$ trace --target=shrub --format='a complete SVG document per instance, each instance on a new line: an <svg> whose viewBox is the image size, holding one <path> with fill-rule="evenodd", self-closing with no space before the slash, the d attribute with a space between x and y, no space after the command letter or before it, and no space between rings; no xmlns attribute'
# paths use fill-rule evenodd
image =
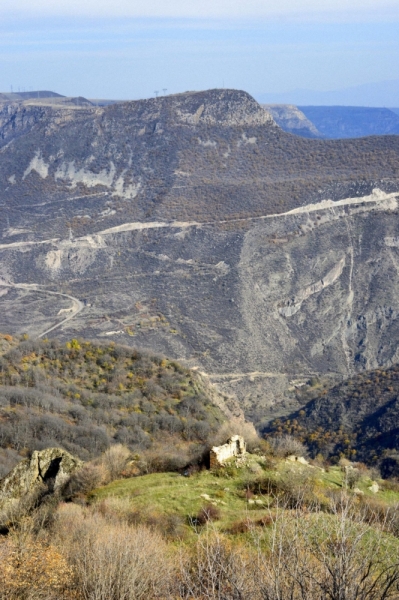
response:
<svg viewBox="0 0 399 600"><path fill-rule="evenodd" d="M237 600L251 598L258 600L261 596L253 594L256 590L253 574L252 564L256 557L250 555L239 547L232 547L223 536L212 531L207 528L199 537L194 549L190 552L181 553L178 577L178 598L187 599Z"/></svg>
<svg viewBox="0 0 399 600"><path fill-rule="evenodd" d="M383 489L392 491L397 492L399 492L399 480L397 479L389 479L382 482L381 481L381 485Z"/></svg>
<svg viewBox="0 0 399 600"><path fill-rule="evenodd" d="M86 463L83 467L74 473L72 475L64 488L62 494L65 499L72 499L77 500L77 498L82 498L101 485L106 481L106 475L103 468L99 465L95 465L91 463Z"/></svg>
<svg viewBox="0 0 399 600"><path fill-rule="evenodd" d="M250 519L245 519L243 520L237 521L233 523L228 527L227 532L228 533L234 535L244 534L251 530L252 529L254 524L253 523Z"/></svg>
<svg viewBox="0 0 399 600"><path fill-rule="evenodd" d="M347 468L345 475L345 479L346 483L349 489L353 489L358 481L361 479L361 474L359 470L355 468Z"/></svg>
<svg viewBox="0 0 399 600"><path fill-rule="evenodd" d="M278 505L282 503L289 508L296 508L306 506L311 506L315 504L315 497L314 493L316 482L316 475L313 471L299 471L295 469L290 469L279 475L273 476L263 476L253 481L248 483L248 488L252 493L271 496L274 503ZM248 490L244 493L248 494Z"/></svg>
<svg viewBox="0 0 399 600"><path fill-rule="evenodd" d="M73 570L68 564L66 559L54 546L43 541L39 541L32 536L22 537L9 536L0 540L0 552L1 574L0 598L6 600L46 600L58 598L66 600L76 598L74 591L74 575Z"/></svg>
<svg viewBox="0 0 399 600"><path fill-rule="evenodd" d="M59 512L58 519L54 528L54 534L56 542L66 555L71 566L74 570L78 587L84 600L91 600L95 598L101 600L119 599L130 600L165 597L171 580L173 570L168 555L166 543L160 534L144 526L132 527L123 522L117 524L111 523L98 513L90 513L86 510L64 506Z"/></svg>
<svg viewBox="0 0 399 600"><path fill-rule="evenodd" d="M115 444L105 451L101 458L100 464L102 465L107 475L108 482L110 482L121 477L126 467L131 454L128 448L121 444Z"/></svg>
<svg viewBox="0 0 399 600"><path fill-rule="evenodd" d="M274 521L273 516L269 514L262 517L255 522L256 525L262 527L271 527Z"/></svg>
<svg viewBox="0 0 399 600"><path fill-rule="evenodd" d="M174 471L179 471L188 465L190 461L190 458L187 452L180 450L171 448L169 443L166 448L158 447L153 450L149 450L142 453L137 463L137 466L141 472L146 474L151 473Z"/></svg>
<svg viewBox="0 0 399 600"><path fill-rule="evenodd" d="M274 455L278 457L284 458L291 455L302 456L304 457L308 455L308 451L305 445L295 438L290 435L283 435L283 436L268 438L271 447Z"/></svg>
<svg viewBox="0 0 399 600"><path fill-rule="evenodd" d="M220 519L221 515L220 509L212 504L207 504L206 506L202 507L196 517L196 522L200 525L204 525L209 522L215 521Z"/></svg>

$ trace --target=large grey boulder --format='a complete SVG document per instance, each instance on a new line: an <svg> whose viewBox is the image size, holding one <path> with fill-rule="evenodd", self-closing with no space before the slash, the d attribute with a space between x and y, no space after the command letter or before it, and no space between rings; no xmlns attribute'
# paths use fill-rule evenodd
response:
<svg viewBox="0 0 399 600"><path fill-rule="evenodd" d="M17 502L26 496L31 494L42 485L46 485L50 491L56 491L68 480L72 473L83 465L82 461L60 448L49 448L41 451L34 451L31 457L20 462L10 473L0 480L0 509L4 509L7 505Z"/></svg>

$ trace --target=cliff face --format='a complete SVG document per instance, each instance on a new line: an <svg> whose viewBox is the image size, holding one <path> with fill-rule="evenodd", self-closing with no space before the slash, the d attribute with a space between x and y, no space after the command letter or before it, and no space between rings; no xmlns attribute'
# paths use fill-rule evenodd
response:
<svg viewBox="0 0 399 600"><path fill-rule="evenodd" d="M5 477L0 482L0 510L4 510L9 506L35 491L41 485L50 485L52 491L65 484L74 471L83 465L82 461L74 457L64 450L57 448L48 448L41 451L36 451L32 453L32 457L22 461Z"/></svg>
<svg viewBox="0 0 399 600"><path fill-rule="evenodd" d="M263 106L266 111L270 113L275 121L284 131L307 138L320 138L324 137L318 130L316 126L306 116L297 106L286 104L264 104Z"/></svg>
<svg viewBox="0 0 399 600"><path fill-rule="evenodd" d="M247 93L230 90L214 90L96 108L75 109L5 105L0 112L1 245L1 299L0 330L35 335L106 337L120 342L163 353L198 368L224 391L238 397L247 414L259 420L271 415L270 404L282 413L290 408L290 389L314 375L341 378L359 370L397 361L398 319L398 246L399 138L395 136L342 141L302 139L283 132L266 112Z"/></svg>

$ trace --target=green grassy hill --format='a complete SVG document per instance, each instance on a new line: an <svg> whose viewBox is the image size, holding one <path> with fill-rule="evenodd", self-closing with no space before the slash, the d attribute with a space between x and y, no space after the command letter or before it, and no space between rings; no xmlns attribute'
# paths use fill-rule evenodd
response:
<svg viewBox="0 0 399 600"><path fill-rule="evenodd" d="M110 465L110 451L75 473L66 488L51 497L42 494L41 501L29 506L22 500L4 524L0 547L6 577L0 592L0 597L22 599L33 593L71 600L83 600L89 597L111 598L135 600L148 598L198 600L223 598L227 600L289 598L312 600L338 597L333 593L337 588L356 590L354 595L337 596L348 600L397 598L399 571L397 560L399 548L399 488L397 482L375 481L375 473L363 465L344 462L335 467L278 457L267 449L266 443L259 453L231 459L217 469L183 473L161 472L115 480L84 492L81 484L96 470ZM134 464L139 458L124 454L124 460ZM114 453L113 458L122 457L122 446Z"/></svg>
<svg viewBox="0 0 399 600"><path fill-rule="evenodd" d="M104 510L120 510L136 522L151 523L170 521L178 522L180 534L191 534L196 531L203 512L210 509L210 517L216 530L235 536L246 532L251 525L264 527L264 519L273 515L278 505L289 511L305 503L311 512L321 510L328 513L331 500L335 495L346 492L353 497L358 504L378 506L384 510L399 502L399 487L393 483L379 480L375 488L377 492L372 491L374 473L364 468L360 470L353 468L356 477L348 479L347 472L339 466L326 469L319 466L248 454L245 463L238 466L233 458L226 466L214 471L204 470L186 477L178 473L157 473L115 481L90 493L89 502L94 507L103 504Z"/></svg>

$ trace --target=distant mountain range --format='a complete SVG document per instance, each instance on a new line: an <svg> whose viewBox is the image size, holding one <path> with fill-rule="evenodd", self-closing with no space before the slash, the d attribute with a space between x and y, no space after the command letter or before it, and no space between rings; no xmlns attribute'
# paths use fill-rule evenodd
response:
<svg viewBox="0 0 399 600"><path fill-rule="evenodd" d="M283 104L263 104L264 108L270 113L277 124L285 131L305 138L338 139L362 137L372 135L399 135L399 108L388 109L379 107L351 106L330 106L298 105L282 103ZM94 106L107 106L121 101L110 99L87 99L83 97L66 97L51 91L40 90L35 91L12 93L0 93L0 104L17 102L28 106L54 106L74 108Z"/></svg>
<svg viewBox="0 0 399 600"><path fill-rule="evenodd" d="M276 122L284 131L308 138L323 138L338 139L363 137L373 135L399 135L399 109L393 110L382 108L356 107L346 106L299 106L283 104L263 104L264 108L271 114Z"/></svg>
<svg viewBox="0 0 399 600"><path fill-rule="evenodd" d="M6 102L23 101L31 99L41 99L45 98L60 99L65 97L57 93L51 91L43 90L36 90L38 91L18 92L4 93L0 93L0 102Z"/></svg>
<svg viewBox="0 0 399 600"><path fill-rule="evenodd" d="M387 108L379 108L340 106L301 106L299 108L318 130L323 137L330 138L346 138L361 137L369 135L386 135L399 134L399 114L395 113Z"/></svg>
<svg viewBox="0 0 399 600"><path fill-rule="evenodd" d="M304 106L309 105L325 106L330 105L336 106L391 107L399 107L399 79L395 80L360 85L333 91L320 91L304 89L298 89L281 93L263 93L255 94L255 98L261 103L291 104Z"/></svg>
<svg viewBox="0 0 399 600"><path fill-rule="evenodd" d="M81 96L75 97L69 97L47 90L38 90L36 91L20 92L4 93L0 93L0 104L14 102L24 103L26 105L35 105L74 106L104 106L118 102L117 100L97 99L89 100Z"/></svg>

